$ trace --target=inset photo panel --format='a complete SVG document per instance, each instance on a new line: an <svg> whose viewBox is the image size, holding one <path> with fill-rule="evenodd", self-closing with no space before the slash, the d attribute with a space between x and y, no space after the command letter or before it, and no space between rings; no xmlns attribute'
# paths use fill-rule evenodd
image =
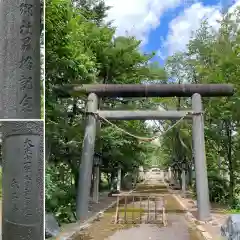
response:
<svg viewBox="0 0 240 240"><path fill-rule="evenodd" d="M44 5L42 0L20 0L18 1L0 1L0 119L44 119L44 33L43 6Z"/></svg>
<svg viewBox="0 0 240 240"><path fill-rule="evenodd" d="M44 139L43 132L44 122L40 120L41 121L18 121L0 122L1 126L0 130L1 134L1 168L2 192L2 225L1 230L2 240L44 240Z"/></svg>
<svg viewBox="0 0 240 240"><path fill-rule="evenodd" d="M44 176L45 172L44 167L44 151L45 85L45 47L44 12L44 0L19 0L17 1L0 1L0 154L1 158L0 177L0 212L2 216L0 226L0 240L44 240L44 217L45 213L44 194Z"/></svg>

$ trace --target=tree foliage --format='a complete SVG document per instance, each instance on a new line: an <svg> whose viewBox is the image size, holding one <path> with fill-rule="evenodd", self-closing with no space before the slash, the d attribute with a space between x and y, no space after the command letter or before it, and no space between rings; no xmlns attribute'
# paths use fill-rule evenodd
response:
<svg viewBox="0 0 240 240"><path fill-rule="evenodd" d="M222 19L219 23L219 29L215 30L204 21L201 26L189 43L185 52L178 53L168 59L166 65L166 69L170 78L174 79L176 84L181 83L178 81L183 81L187 83L229 83L234 84L236 92L233 97L213 98L204 98L203 102L205 114L205 133L207 164L208 168L210 196L212 201L223 202L235 208L239 197L239 178L238 174L239 170L239 121L240 119L238 110L240 102L239 87L240 67L240 35L239 28L240 12L238 8L234 13L227 13L223 14ZM165 161L169 164L174 160L174 153L169 151L169 146L173 146L173 149L178 149L182 154L178 154L174 161L178 161L185 156L188 162L192 162L191 124L185 122L178 125L178 138L176 138L176 128L168 134L168 137L162 140L162 148L166 155ZM191 108L190 99L181 99L179 105L181 109ZM179 102L175 99L176 107ZM168 105L174 104L169 102Z"/></svg>
<svg viewBox="0 0 240 240"><path fill-rule="evenodd" d="M142 83L142 81L159 80L166 81L165 71L156 63L148 63L155 53L145 54L140 51L140 41L130 36L115 36L115 30L110 23L106 23L104 19L109 8L101 1L91 1L47 0L46 5L46 100L46 129L48 156L46 175L46 205L47 211L53 211L61 221L74 221L75 213L75 202L81 156L81 152L84 128L86 96L81 96L76 98L60 99L53 90L54 86L67 84L106 83ZM101 127L97 137L96 152L101 152L103 157L103 172L108 169L105 174L109 174L109 170L114 169L110 173L114 176L116 167L121 164L124 173L130 172L141 165L145 165L148 145L140 144L138 140L125 134L102 120ZM99 105L100 109L120 109L123 105L125 109L145 108L150 101L128 100L124 102L119 99L101 99ZM136 135L151 135L151 130L142 121L119 122L117 120L114 124Z"/></svg>

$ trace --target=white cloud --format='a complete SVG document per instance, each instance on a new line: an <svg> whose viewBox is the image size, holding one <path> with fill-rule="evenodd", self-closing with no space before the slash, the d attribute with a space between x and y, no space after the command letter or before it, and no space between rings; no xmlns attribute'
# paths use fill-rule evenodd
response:
<svg viewBox="0 0 240 240"><path fill-rule="evenodd" d="M116 35L126 35L126 31L130 35L134 35L138 39L143 41L143 44L147 44L149 33L160 25L160 19L163 14L169 10L175 8L181 4L183 0L166 0L162 1L156 0L105 0L106 4L113 7L109 10L107 20L115 20L113 25L117 27Z"/></svg>
<svg viewBox="0 0 240 240"><path fill-rule="evenodd" d="M229 8L229 12L232 13L233 13L236 8L239 7L240 7L240 0L238 0L234 1L234 4Z"/></svg>
<svg viewBox="0 0 240 240"><path fill-rule="evenodd" d="M214 28L218 28L218 24L216 20L219 20L221 17L220 10L219 6L205 6L201 3L195 3L188 8L184 10L184 12L171 21L169 25L169 33L167 37L163 43L162 49L159 51L159 55L163 58L167 56L171 55L178 51L184 51L192 35L192 33L198 29L203 19L207 19L210 25L214 27Z"/></svg>
<svg viewBox="0 0 240 240"><path fill-rule="evenodd" d="M106 4L112 7L108 12L107 21L114 21L112 25L117 26L116 35L133 35L138 39L143 41L142 45L147 44L150 32L160 26L160 24L166 24L160 22L161 18L163 14L179 6L183 6L185 7L184 11L170 22L169 27L169 35L162 41L159 35L159 43L163 42L159 52L159 56L164 59L168 56L178 51L184 51L191 37L192 32L196 31L200 26L202 19L207 18L209 23L216 28L218 27L217 19L221 18L220 9L224 5L220 3L214 6L204 6L201 0L161 0L163 1L155 0L105 0ZM240 5L240 0L234 0L235 5L231 9L235 8L235 6ZM220 0L225 6L227 0Z"/></svg>
<svg viewBox="0 0 240 240"><path fill-rule="evenodd" d="M181 14L171 21L169 25L169 31L168 35L164 41L162 41L162 48L158 51L158 55L163 59L179 51L184 51L193 33L199 28L201 23L203 19L206 19L213 28L217 30L220 24L216 21L221 19L221 8L222 8L221 4L213 6L204 6L202 3L198 2L185 9L182 14ZM230 13L238 6L240 6L240 0L236 0L233 5L229 10Z"/></svg>

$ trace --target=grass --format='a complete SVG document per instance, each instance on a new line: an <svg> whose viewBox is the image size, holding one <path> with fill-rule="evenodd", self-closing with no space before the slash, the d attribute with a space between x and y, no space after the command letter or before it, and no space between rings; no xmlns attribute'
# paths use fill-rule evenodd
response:
<svg viewBox="0 0 240 240"><path fill-rule="evenodd" d="M114 217L113 213L114 212L110 210L105 213L103 218L98 221L93 222L93 224L87 229L79 233L77 233L71 238L74 240L88 240L92 239L103 240L107 239L108 237L114 234L114 232L115 232L119 230L126 229L130 228L134 226L134 224L123 224L125 225L119 224L113 224Z"/></svg>
<svg viewBox="0 0 240 240"><path fill-rule="evenodd" d="M215 203L211 203L212 211L213 213L224 214L238 214L240 213L240 209L231 209L228 205L224 204Z"/></svg>
<svg viewBox="0 0 240 240"><path fill-rule="evenodd" d="M223 211L225 212L223 213L230 214L240 214L240 210L238 209L227 209Z"/></svg>

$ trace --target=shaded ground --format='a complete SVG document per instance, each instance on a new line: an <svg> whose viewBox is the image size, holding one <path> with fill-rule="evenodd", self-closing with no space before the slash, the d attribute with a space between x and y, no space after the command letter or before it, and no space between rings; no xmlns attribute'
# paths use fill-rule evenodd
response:
<svg viewBox="0 0 240 240"><path fill-rule="evenodd" d="M103 192L99 194L99 203L95 203L90 197L89 202L88 216L86 216L86 219L88 219L94 216L97 211L98 213L99 209L103 209L105 208L114 201L115 201L115 197L108 197L108 192Z"/></svg>
<svg viewBox="0 0 240 240"><path fill-rule="evenodd" d="M184 217L184 211L182 207L177 202L174 197L169 194L165 186L161 183L152 179L145 185L139 186L136 191L141 192L159 194L165 194L165 197L167 217L168 224L166 228L161 225L151 224L140 224L138 225L130 223L126 224L114 224L113 222L115 215L115 208L110 209L99 221L95 221L89 228L84 231L77 234L76 233L72 240L91 240L89 239L102 240L106 239L113 240L131 240L134 238L138 240L144 240L149 239L156 240L158 239L171 240L177 237L180 240L201 240L201 239L196 230L191 226L187 223ZM131 209L131 203L129 203L129 209ZM135 212L134 216L138 216L137 212Z"/></svg>
<svg viewBox="0 0 240 240"><path fill-rule="evenodd" d="M200 240L200 239L196 234L193 229L190 228L182 215L178 215L178 216L171 214L168 218L169 223L167 227L160 227L155 225L147 224L142 224L138 227L122 230L118 231L108 238L110 240L130 240L134 239L143 240L149 239L154 240L164 239L168 240L178 238L178 240Z"/></svg>
<svg viewBox="0 0 240 240"><path fill-rule="evenodd" d="M100 211L106 208L116 200L116 198L114 197L108 197L108 192L101 192L99 196L99 203L92 202L91 198L89 201L89 209L87 219L88 217L88 219L92 217ZM77 223L66 224L61 227L61 233L55 238L50 238L53 239L66 239L74 233L74 232L79 231L79 222L75 222Z"/></svg>

